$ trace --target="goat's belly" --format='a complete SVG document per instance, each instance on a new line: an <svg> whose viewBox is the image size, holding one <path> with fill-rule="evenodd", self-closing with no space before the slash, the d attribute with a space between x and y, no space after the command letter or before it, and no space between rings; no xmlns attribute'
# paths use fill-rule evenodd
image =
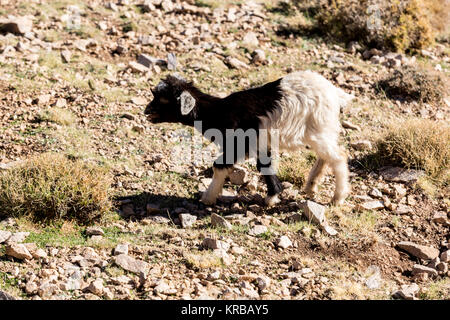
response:
<svg viewBox="0 0 450 320"><path fill-rule="evenodd" d="M266 121L262 120L260 128L262 130L266 130L268 135L270 138L270 145L272 149L278 149L281 151L295 151L304 146L304 139L305 127L303 123L296 122L292 119L289 121L283 121L283 119L279 119L279 121Z"/></svg>

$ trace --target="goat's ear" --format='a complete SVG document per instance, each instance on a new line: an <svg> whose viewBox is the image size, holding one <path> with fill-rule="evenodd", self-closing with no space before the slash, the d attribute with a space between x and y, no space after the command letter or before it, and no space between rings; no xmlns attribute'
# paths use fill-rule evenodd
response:
<svg viewBox="0 0 450 320"><path fill-rule="evenodd" d="M178 99L179 99L181 108L181 113L182 115L186 115L190 113L192 111L196 104L196 102L195 98L186 90L182 92Z"/></svg>

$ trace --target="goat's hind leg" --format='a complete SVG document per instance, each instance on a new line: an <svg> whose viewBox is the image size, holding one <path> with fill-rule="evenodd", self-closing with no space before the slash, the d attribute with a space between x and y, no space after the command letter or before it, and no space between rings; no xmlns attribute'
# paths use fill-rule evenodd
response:
<svg viewBox="0 0 450 320"><path fill-rule="evenodd" d="M344 149L337 144L337 142L330 142L329 139L324 138L316 140L312 143L312 147L319 157L319 158L324 160L332 169L335 176L336 184L334 196L332 200L332 204L338 205L342 204L350 191L349 176L349 172L347 162L347 157Z"/></svg>
<svg viewBox="0 0 450 320"><path fill-rule="evenodd" d="M317 193L318 189L318 185L321 181L325 172L326 168L326 163L323 159L319 158L318 158L315 163L309 174L309 175L308 179L306 183L305 191L309 196L313 197L315 193Z"/></svg>

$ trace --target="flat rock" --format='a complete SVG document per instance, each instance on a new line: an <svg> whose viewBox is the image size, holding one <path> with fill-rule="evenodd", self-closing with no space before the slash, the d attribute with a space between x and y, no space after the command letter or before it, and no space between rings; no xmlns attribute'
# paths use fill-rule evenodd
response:
<svg viewBox="0 0 450 320"><path fill-rule="evenodd" d="M127 244L117 244L114 250L114 255L122 255L120 254L128 255L129 247L129 245Z"/></svg>
<svg viewBox="0 0 450 320"><path fill-rule="evenodd" d="M426 260L430 260L434 259L439 256L439 250L435 248L416 244L416 243L411 242L407 241L405 241L398 243L398 247L406 251L412 255L418 258L420 258Z"/></svg>
<svg viewBox="0 0 450 320"><path fill-rule="evenodd" d="M430 275L431 276L437 276L438 274L436 270L432 268L425 266L417 264L416 264L413 266L412 273L414 275L422 273L426 273Z"/></svg>
<svg viewBox="0 0 450 320"><path fill-rule="evenodd" d="M325 210L327 209L323 206L319 204L309 200L306 201L300 204L301 208L303 208L304 215L311 221L320 224L324 223L325 219Z"/></svg>
<svg viewBox="0 0 450 320"><path fill-rule="evenodd" d="M417 181L420 177L424 175L424 172L419 170L407 169L396 167L385 167L380 170L380 175L382 175L385 180L395 182L400 182L404 183Z"/></svg>
<svg viewBox="0 0 450 320"><path fill-rule="evenodd" d="M415 299L415 295L419 290L420 289L418 285L414 283L413 283L409 285L402 285L401 289L397 291L393 294L393 297L396 298L408 300L413 300Z"/></svg>
<svg viewBox="0 0 450 320"><path fill-rule="evenodd" d="M9 294L1 290L0 291L0 300L17 300L16 298Z"/></svg>
<svg viewBox="0 0 450 320"><path fill-rule="evenodd" d="M103 236L105 234L102 228L98 227L88 227L86 230L86 235L89 236L93 236L98 235Z"/></svg>
<svg viewBox="0 0 450 320"><path fill-rule="evenodd" d="M249 69L249 66L245 63L241 61L236 58L230 56L225 59L225 63L231 67L237 69Z"/></svg>
<svg viewBox="0 0 450 320"><path fill-rule="evenodd" d="M114 261L117 265L126 270L137 274L143 273L146 274L149 268L149 264L147 262L140 260L134 258L124 254L119 254L121 255L116 256Z"/></svg>
<svg viewBox="0 0 450 320"><path fill-rule="evenodd" d="M15 232L17 233L13 233L6 242L8 243L6 244L21 243L31 234L28 232Z"/></svg>
<svg viewBox="0 0 450 320"><path fill-rule="evenodd" d="M361 211L364 210L376 210L384 208L384 204L383 201L377 200L373 200L371 201L367 201L357 205L356 208L356 209Z"/></svg>
<svg viewBox="0 0 450 320"><path fill-rule="evenodd" d="M197 220L197 216L187 213L180 213L179 216L180 221L183 228L188 228L192 226L196 221Z"/></svg>
<svg viewBox="0 0 450 320"><path fill-rule="evenodd" d="M205 248L216 250L217 249L222 250L225 252L229 250L230 246L231 245L226 242L221 240L210 238L205 238L202 243L202 246Z"/></svg>
<svg viewBox="0 0 450 320"><path fill-rule="evenodd" d="M249 235L253 236L257 236L264 233L268 231L268 230L267 226L261 225L256 225L249 230Z"/></svg>
<svg viewBox="0 0 450 320"><path fill-rule="evenodd" d="M276 245L281 248L285 249L292 246L292 243L290 239L286 236L282 236L276 240Z"/></svg>
<svg viewBox="0 0 450 320"><path fill-rule="evenodd" d="M6 246L6 254L13 257L21 260L26 259L32 259L33 257L28 250L25 245L21 244L14 243Z"/></svg>
<svg viewBox="0 0 450 320"><path fill-rule="evenodd" d="M219 227L230 230L232 229L232 224L225 219L225 218L221 216L216 214L217 213L212 213L211 216L211 225L214 227Z"/></svg>
<svg viewBox="0 0 450 320"><path fill-rule="evenodd" d="M0 230L0 244L7 241L11 236L12 234L11 232L7 231Z"/></svg>
<svg viewBox="0 0 450 320"><path fill-rule="evenodd" d="M32 20L26 17L17 17L7 20L0 20L0 31L3 32L7 32L16 34L23 35L28 32L31 32L33 24Z"/></svg>

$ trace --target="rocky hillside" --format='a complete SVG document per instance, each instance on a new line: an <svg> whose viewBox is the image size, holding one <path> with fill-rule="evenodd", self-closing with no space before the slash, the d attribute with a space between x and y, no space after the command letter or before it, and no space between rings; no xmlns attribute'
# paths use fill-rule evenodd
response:
<svg viewBox="0 0 450 320"><path fill-rule="evenodd" d="M297 1L216 1L206 0L38 1L0 0L0 299L442 299L450 299L450 232L449 95L450 47L444 35L431 45L400 54L354 41L346 43L312 27L316 21L311 10L291 5ZM201 90L219 96L272 81L294 70L308 69L316 71L358 99L342 111L342 143L349 153L352 193L342 207L329 206L334 184L332 173L327 175L315 199L308 199L301 188L316 156L308 150L298 154L281 154L279 173L283 183L282 203L269 209L262 203L266 190L251 160L234 171L217 206L207 207L198 201L212 177L211 163L216 149L204 141L204 157L199 162L184 158L192 130L179 125L149 124L142 111L152 99L151 89L166 75L176 72L193 81Z"/></svg>

